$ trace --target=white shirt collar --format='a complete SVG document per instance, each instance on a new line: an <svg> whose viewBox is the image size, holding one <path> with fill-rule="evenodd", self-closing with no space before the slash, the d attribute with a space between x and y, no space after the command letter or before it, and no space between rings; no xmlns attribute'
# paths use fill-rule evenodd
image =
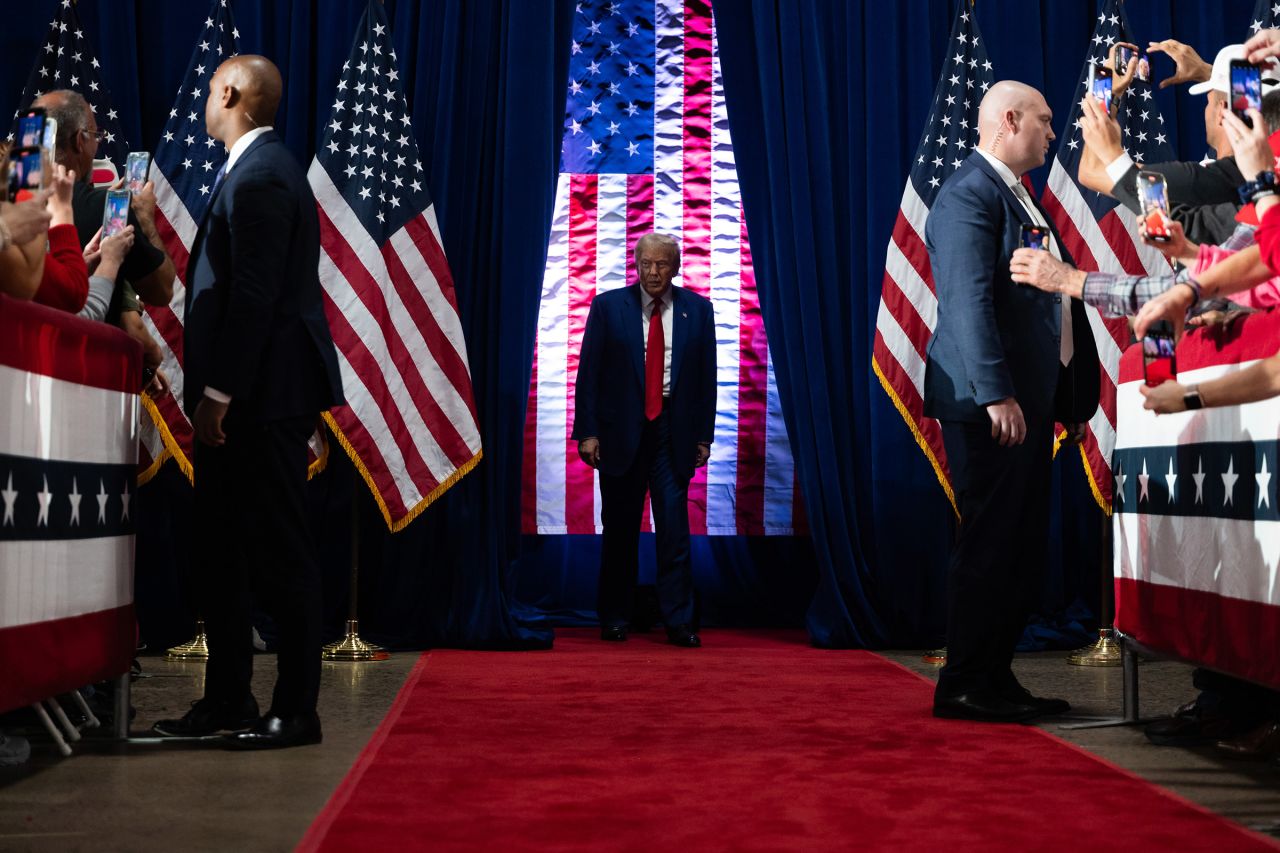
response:
<svg viewBox="0 0 1280 853"><path fill-rule="evenodd" d="M642 308L647 310L654 300L655 297L651 296L641 284L640 289L642 301ZM672 301L672 297L674 286L670 284L667 289L662 295L664 305L670 307Z"/></svg>
<svg viewBox="0 0 1280 853"><path fill-rule="evenodd" d="M1012 187L1021 183L1018 179L1007 165L992 154L982 149L978 149L978 153L986 159L996 171L999 176L1005 181L1006 185Z"/></svg>
<svg viewBox="0 0 1280 853"><path fill-rule="evenodd" d="M273 126L262 126L254 129L241 136L231 148L228 153L228 158L226 163L225 172L229 172L235 163L244 153L247 148L258 138L267 132L273 130Z"/></svg>

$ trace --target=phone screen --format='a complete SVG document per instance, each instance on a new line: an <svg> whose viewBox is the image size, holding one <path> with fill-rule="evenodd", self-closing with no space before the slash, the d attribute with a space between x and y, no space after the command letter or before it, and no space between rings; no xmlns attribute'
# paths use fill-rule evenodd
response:
<svg viewBox="0 0 1280 853"><path fill-rule="evenodd" d="M103 217L102 234L103 238L112 236L124 230L128 223L130 193L126 190L112 190L107 193Z"/></svg>
<svg viewBox="0 0 1280 853"><path fill-rule="evenodd" d="M47 150L52 158L56 149L58 123L56 119L51 117L46 117L43 130L42 139L40 146Z"/></svg>
<svg viewBox="0 0 1280 853"><path fill-rule="evenodd" d="M12 202L27 201L42 188L43 166L42 152L40 148L17 148L10 153L8 198Z"/></svg>
<svg viewBox="0 0 1280 853"><path fill-rule="evenodd" d="M1142 339L1145 384L1150 387L1155 387L1169 380L1176 380L1176 349L1172 330L1167 323L1156 323Z"/></svg>
<svg viewBox="0 0 1280 853"><path fill-rule="evenodd" d="M1252 121L1244 112L1249 109L1261 110L1262 99L1261 86L1261 68L1240 60L1232 60L1230 67L1230 104L1232 111L1248 125L1252 128Z"/></svg>
<svg viewBox="0 0 1280 853"><path fill-rule="evenodd" d="M1165 180L1159 173L1143 171L1138 174L1138 193L1142 208L1143 222L1147 235L1154 240L1165 242L1170 240L1170 225L1171 221Z"/></svg>
<svg viewBox="0 0 1280 853"><path fill-rule="evenodd" d="M1036 226L1023 224L1021 227L1021 247L1039 250L1049 250L1049 234L1047 229Z"/></svg>
<svg viewBox="0 0 1280 853"><path fill-rule="evenodd" d="M36 108L28 111L19 117L16 138L16 145L21 148L26 147L40 147L43 143L44 137L45 115L43 109Z"/></svg>
<svg viewBox="0 0 1280 853"><path fill-rule="evenodd" d="M127 157L126 164L126 185L131 193L140 192L146 183L150 162L150 154L146 152L130 152Z"/></svg>
<svg viewBox="0 0 1280 853"><path fill-rule="evenodd" d="M1132 49L1125 45L1121 45L1117 47L1116 56L1117 71L1120 73L1126 73L1130 62L1134 57L1135 53Z"/></svg>
<svg viewBox="0 0 1280 853"><path fill-rule="evenodd" d="M1101 66L1095 66L1092 84L1092 96L1102 104L1110 115L1112 106L1113 86L1112 74L1109 68Z"/></svg>

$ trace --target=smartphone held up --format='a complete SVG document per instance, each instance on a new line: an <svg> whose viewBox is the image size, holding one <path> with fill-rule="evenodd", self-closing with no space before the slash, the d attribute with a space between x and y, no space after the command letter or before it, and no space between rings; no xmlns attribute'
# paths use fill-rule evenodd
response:
<svg viewBox="0 0 1280 853"><path fill-rule="evenodd" d="M1162 174L1148 171L1140 171L1137 178L1137 193L1141 203L1142 213L1142 225L1146 237L1156 242L1169 242L1171 238L1170 226L1172 221L1170 217L1166 183Z"/></svg>
<svg viewBox="0 0 1280 853"><path fill-rule="evenodd" d="M1164 321L1152 325L1142 340L1145 384L1150 387L1156 387L1167 381L1176 380L1177 373L1176 364L1176 344L1172 327Z"/></svg>
<svg viewBox="0 0 1280 853"><path fill-rule="evenodd" d="M1101 103L1108 114L1112 113L1113 91L1113 74L1111 69L1103 65L1095 64L1092 71L1092 80L1090 92L1095 99Z"/></svg>
<svg viewBox="0 0 1280 853"><path fill-rule="evenodd" d="M1024 248L1047 251L1049 250L1049 233L1047 229L1036 225L1022 224L1021 229L1020 245Z"/></svg>
<svg viewBox="0 0 1280 853"><path fill-rule="evenodd" d="M1243 121L1247 126L1252 127L1252 119L1247 115L1247 110L1261 110L1262 102L1262 68L1252 64L1245 60L1232 60L1230 64L1230 107L1233 113Z"/></svg>

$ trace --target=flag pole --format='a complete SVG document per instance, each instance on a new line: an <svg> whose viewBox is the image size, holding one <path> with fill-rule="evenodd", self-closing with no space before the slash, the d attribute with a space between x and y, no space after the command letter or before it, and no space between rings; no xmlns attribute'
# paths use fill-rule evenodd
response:
<svg viewBox="0 0 1280 853"><path fill-rule="evenodd" d="M359 483L356 479L353 483L351 518L351 565L349 589L349 614L346 626L346 633L343 639L327 645L322 649L322 659L328 661L355 662L387 660L391 656L382 647L366 642L359 636L358 623L359 541Z"/></svg>
<svg viewBox="0 0 1280 853"><path fill-rule="evenodd" d="M1102 525L1100 569L1101 588L1100 605L1099 635L1096 642L1069 655L1067 659L1069 664L1079 666L1114 667L1122 665L1123 657L1121 645L1116 639L1114 629L1113 525L1113 513L1103 513Z"/></svg>

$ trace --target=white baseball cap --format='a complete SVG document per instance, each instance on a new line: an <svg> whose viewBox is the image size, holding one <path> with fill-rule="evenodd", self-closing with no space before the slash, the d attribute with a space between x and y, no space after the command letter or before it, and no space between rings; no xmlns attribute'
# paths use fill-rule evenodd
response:
<svg viewBox="0 0 1280 853"><path fill-rule="evenodd" d="M1241 60L1245 58L1245 49L1243 44L1227 45L1219 51L1213 63L1210 79L1194 85L1187 90L1191 94L1202 94L1212 91L1217 91L1229 96L1230 92L1230 65L1233 60ZM1267 65L1263 71L1263 93L1266 94L1280 78L1280 73L1274 65Z"/></svg>

